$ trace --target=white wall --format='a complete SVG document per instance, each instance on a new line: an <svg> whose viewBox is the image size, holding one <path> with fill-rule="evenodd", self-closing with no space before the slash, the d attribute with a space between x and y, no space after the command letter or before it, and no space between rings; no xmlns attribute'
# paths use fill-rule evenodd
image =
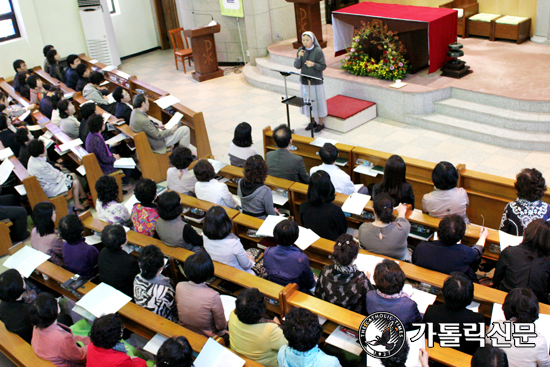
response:
<svg viewBox="0 0 550 367"><path fill-rule="evenodd" d="M22 34L21 38L5 42L0 44L0 77L9 78L14 76L12 64L15 59L24 59L29 67L43 65L44 57L42 53L43 46L47 44L54 45L63 58L72 53L87 53L87 49L76 0L13 0ZM119 14L111 16L121 57L147 50L158 46L153 12L149 0L118 0L120 7Z"/></svg>

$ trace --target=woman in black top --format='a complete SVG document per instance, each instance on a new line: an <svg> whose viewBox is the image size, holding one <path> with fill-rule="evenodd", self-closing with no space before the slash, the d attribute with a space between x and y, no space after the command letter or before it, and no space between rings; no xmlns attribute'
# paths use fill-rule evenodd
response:
<svg viewBox="0 0 550 367"><path fill-rule="evenodd" d="M333 185L327 172L320 170L311 175L307 196L308 200L300 205L300 218L303 226L310 229L323 238L335 241L340 235L346 232L347 228L346 218L341 208L331 202L335 199L335 190Z"/></svg>
<svg viewBox="0 0 550 367"><path fill-rule="evenodd" d="M548 257L550 254L550 224L543 219L538 219L531 222L524 231L524 238L522 243L517 246L510 246L501 252L496 268L493 279L493 284L495 288L508 292L515 288L530 288L540 301L540 302L549 303L548 293L550 292L550 260Z"/></svg>
<svg viewBox="0 0 550 367"><path fill-rule="evenodd" d="M394 207L401 203L406 204L411 204L413 210L415 206L415 198L411 184L406 182L406 165L403 159L397 155L392 155L387 161L384 167L384 174L382 182L374 185L372 195L372 199L374 200L377 194L385 192L392 198Z"/></svg>
<svg viewBox="0 0 550 367"><path fill-rule="evenodd" d="M51 77L55 78L60 81L63 81L63 77L59 63L59 61L61 57L57 51L56 49L52 49L47 52L47 54L46 58L51 67L47 71Z"/></svg>

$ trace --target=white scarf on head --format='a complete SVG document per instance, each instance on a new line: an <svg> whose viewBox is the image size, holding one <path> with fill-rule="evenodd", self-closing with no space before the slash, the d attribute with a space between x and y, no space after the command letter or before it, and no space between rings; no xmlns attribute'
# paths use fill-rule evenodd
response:
<svg viewBox="0 0 550 367"><path fill-rule="evenodd" d="M316 46L320 47L320 46L313 32L309 31L307 31L302 34L302 38L305 35L309 36L312 40L313 42L313 44L310 48L306 48L306 50L310 51Z"/></svg>

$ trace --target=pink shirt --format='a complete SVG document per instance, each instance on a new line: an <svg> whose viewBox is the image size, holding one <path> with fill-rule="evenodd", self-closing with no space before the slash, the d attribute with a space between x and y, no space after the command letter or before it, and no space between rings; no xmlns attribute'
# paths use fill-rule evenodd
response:
<svg viewBox="0 0 550 367"><path fill-rule="evenodd" d="M469 223L466 213L467 208L469 204L469 201L467 193L464 188L455 188L448 190L441 190L437 189L425 195L422 200L422 211L430 216L438 218L442 218L447 215L454 214L460 215L465 219L466 223Z"/></svg>
<svg viewBox="0 0 550 367"><path fill-rule="evenodd" d="M44 329L40 329L35 326L33 330L31 345L37 356L43 359L50 361L59 367L77 367L86 365L87 346L90 342L89 337L74 336L69 328L61 324L55 323ZM77 341L84 343L83 347L76 346Z"/></svg>

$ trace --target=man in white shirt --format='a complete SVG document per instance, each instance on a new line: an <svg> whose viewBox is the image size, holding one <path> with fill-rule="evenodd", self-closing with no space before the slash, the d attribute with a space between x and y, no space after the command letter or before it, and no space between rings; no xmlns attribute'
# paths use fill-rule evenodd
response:
<svg viewBox="0 0 550 367"><path fill-rule="evenodd" d="M338 150L332 143L325 143L323 147L319 150L319 155L324 163L319 166L312 167L310 170L310 175L319 170L322 170L328 173L336 192L342 193L346 195L350 195L355 192L358 192L364 194L368 194L368 189L362 185L358 190L351 180L349 175L335 165L336 160L338 157Z"/></svg>

